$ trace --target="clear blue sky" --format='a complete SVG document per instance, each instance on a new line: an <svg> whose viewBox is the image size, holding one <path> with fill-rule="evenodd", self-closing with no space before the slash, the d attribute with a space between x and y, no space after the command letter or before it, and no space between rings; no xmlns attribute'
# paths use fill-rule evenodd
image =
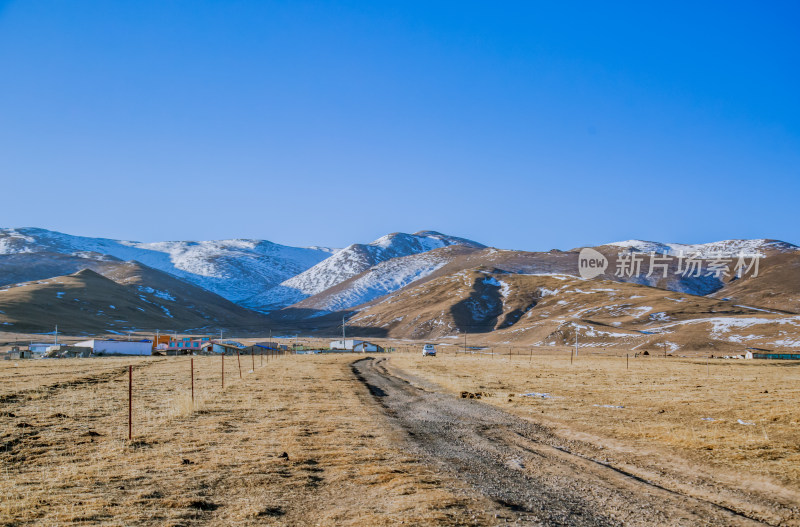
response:
<svg viewBox="0 0 800 527"><path fill-rule="evenodd" d="M76 234L151 241L169 239L263 238L285 244L342 246L371 240L389 232L434 229L504 248L548 250L633 238L693 243L729 238L773 237L800 244L800 5L796 2L509 2L365 1L361 2L249 1L0 1L0 227L38 226Z"/></svg>

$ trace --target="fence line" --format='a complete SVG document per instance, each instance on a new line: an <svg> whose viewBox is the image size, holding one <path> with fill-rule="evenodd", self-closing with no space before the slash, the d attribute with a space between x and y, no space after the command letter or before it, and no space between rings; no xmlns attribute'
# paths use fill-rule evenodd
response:
<svg viewBox="0 0 800 527"><path fill-rule="evenodd" d="M128 365L127 369L128 377L128 440L131 441L133 437L133 411L134 407L133 402L133 365ZM190 356L189 367L189 383L192 413L196 409L195 371L194 356ZM221 390L225 391L225 353L220 353L220 376ZM274 359L288 354L282 350L276 350L268 349L267 352L268 364L269 362L269 356L272 355ZM240 379L243 379L239 350L237 350L237 359ZM252 373L256 373L255 364L255 350L251 348L251 360L253 367ZM259 354L261 358L261 364L263 367L263 358L265 354L262 349ZM213 360L213 355L208 357Z"/></svg>

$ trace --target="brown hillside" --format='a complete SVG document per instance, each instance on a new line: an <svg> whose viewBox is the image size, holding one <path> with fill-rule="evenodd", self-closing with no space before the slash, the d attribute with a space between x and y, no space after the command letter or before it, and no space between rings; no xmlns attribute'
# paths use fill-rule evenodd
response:
<svg viewBox="0 0 800 527"><path fill-rule="evenodd" d="M0 289L0 323L5 329L20 332L34 332L51 331L57 323L60 331L78 334L116 330L121 332L131 329L197 329L209 327L253 326L264 318L201 289L136 263L130 263L115 269L121 284L88 269L69 275L9 286Z"/></svg>
<svg viewBox="0 0 800 527"><path fill-rule="evenodd" d="M778 313L768 313L737 306L734 302L676 293L643 285L605 280L584 280L566 275L526 275L492 272L485 268L476 268L437 278L366 305L347 323L357 327L381 329L394 338L432 338L459 337L465 333L480 337L487 342L532 345L572 345L577 330L581 345L598 347L655 348L669 351L706 349L722 352L744 351L747 346L765 347L770 349L790 346L793 338L800 346L800 317Z"/></svg>
<svg viewBox="0 0 800 527"><path fill-rule="evenodd" d="M796 253L771 255L763 261L757 277L746 275L741 279L730 279L722 289L711 295L716 298L731 298L742 304L759 307L800 313L800 256Z"/></svg>

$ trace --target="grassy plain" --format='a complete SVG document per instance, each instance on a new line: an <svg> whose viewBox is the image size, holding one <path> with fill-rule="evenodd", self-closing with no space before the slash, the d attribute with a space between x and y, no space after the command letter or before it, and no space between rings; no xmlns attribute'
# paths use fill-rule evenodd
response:
<svg viewBox="0 0 800 527"><path fill-rule="evenodd" d="M289 355L277 358L241 356L241 372L235 355L225 357L226 387L221 389L221 357L195 357L195 402L191 400L190 357L168 357L1 361L0 372L0 525L61 525L81 523L116 525L492 525L499 521L491 515L492 505L456 480L417 460L403 446L403 433L394 430L364 385L353 376L350 365L361 354ZM557 434L600 446L614 466L633 467L661 468L679 482L690 473L745 492L754 491L788 505L800 502L800 363L640 357L583 354L571 363L567 352L494 349L494 355L453 353L454 347L434 358L422 358L419 346L398 342L398 352L390 354L391 367L435 384L457 396L463 391L482 394L482 401L552 428ZM133 441L127 440L127 365L133 365Z"/></svg>
<svg viewBox="0 0 800 527"><path fill-rule="evenodd" d="M120 525L396 525L404 522L417 525L492 524L484 515L487 504L452 481L444 485L443 477L404 452L366 388L356 380L348 366L356 357L349 355L287 356L262 362L262 357L243 356L241 381L236 357L225 357L226 387L221 389L221 357L195 357L195 403L191 399L189 357L83 359L0 362L0 496L0 525L64 525L80 523ZM133 364L133 441L127 440L127 365Z"/></svg>
<svg viewBox="0 0 800 527"><path fill-rule="evenodd" d="M487 394L482 400L518 415L551 425L565 434L590 436L595 443L602 438L621 441L617 448L677 453L695 462L721 469L735 482L748 478L800 490L800 363L784 361L706 359L620 356L582 354L570 364L570 352L515 349L510 356L505 348L495 348L494 355L441 353L435 358L424 358L416 351L392 356L392 363L398 368L435 383L457 396L462 391ZM548 395L520 396L531 393Z"/></svg>

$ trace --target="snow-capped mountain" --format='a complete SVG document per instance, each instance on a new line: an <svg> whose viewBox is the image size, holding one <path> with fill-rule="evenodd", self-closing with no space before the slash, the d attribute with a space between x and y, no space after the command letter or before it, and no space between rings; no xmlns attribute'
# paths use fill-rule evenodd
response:
<svg viewBox="0 0 800 527"><path fill-rule="evenodd" d="M382 237L368 244L353 244L311 268L285 281L275 288L246 300L243 305L260 310L269 311L293 304L331 288L383 262L387 262L395 258L424 253L439 248L456 245L478 248L485 247L474 241L445 235L432 231L421 231L413 234L393 233ZM357 285L355 289L348 293L350 300L343 300L335 304L350 307L357 298L372 299L393 289L388 284L403 286L420 277L421 273L428 273L437 268L434 260L421 259L396 266L387 265L375 275L375 281Z"/></svg>
<svg viewBox="0 0 800 527"><path fill-rule="evenodd" d="M380 263L351 279L342 283L342 287L332 287L316 296L299 303L297 307L308 307L318 311L320 315L351 308L404 288L410 284L430 275L450 262L449 258L442 254L435 251L391 259Z"/></svg>
<svg viewBox="0 0 800 527"><path fill-rule="evenodd" d="M366 244L355 244L338 251L316 247L306 248L288 247L261 240L181 241L148 243L76 236L35 228L19 229L0 229L0 286L73 274L87 268L115 281L114 274L124 262L135 261L216 294L243 307L273 313L275 320L298 320L343 310L362 309L388 295L396 295L430 281L468 269L482 268L499 273L526 275L578 275L578 250L539 252L510 251L488 248L476 242L427 230L411 234L393 233ZM776 240L753 240L730 240L696 245L629 240L594 247L608 258L608 268L598 279L635 283L686 294L731 298L744 305L800 312L800 274L800 247ZM760 265L746 277L710 273L711 259L732 258L740 254L748 256L762 255ZM620 274L620 253L641 252L641 269L631 275ZM649 273L647 254L653 251L673 257L664 272ZM679 254L707 259L700 273L681 272ZM146 284L150 277L140 285L161 291L159 284Z"/></svg>
<svg viewBox="0 0 800 527"><path fill-rule="evenodd" d="M284 246L263 240L241 239L214 241L181 241L148 243L76 236L35 228L0 229L0 255L29 255L33 258L40 252L44 258L45 253L64 254L92 260L102 260L111 257L123 260L135 260L204 288L234 302L250 297L302 272L329 257L333 250L321 248L303 248Z"/></svg>
<svg viewBox="0 0 800 527"><path fill-rule="evenodd" d="M687 256L696 254L700 258L733 257L740 255L751 256L764 256L768 253L794 251L800 250L798 246L777 240L763 239L733 239L701 244L694 244L666 243L638 240L631 240L609 243L608 246L618 247L622 250L632 250L638 252L648 253L653 252L661 254L676 256L682 254Z"/></svg>

